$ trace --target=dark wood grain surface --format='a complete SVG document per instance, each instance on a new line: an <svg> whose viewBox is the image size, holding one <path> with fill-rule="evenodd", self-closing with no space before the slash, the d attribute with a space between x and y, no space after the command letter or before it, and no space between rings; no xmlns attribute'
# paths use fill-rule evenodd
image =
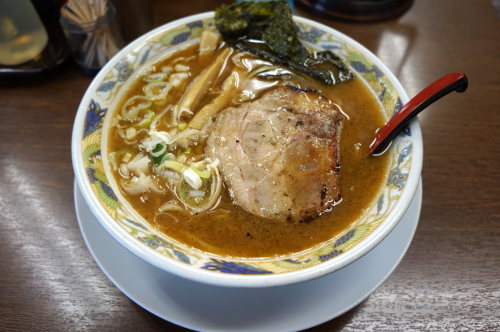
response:
<svg viewBox="0 0 500 332"><path fill-rule="evenodd" d="M456 71L466 72L470 81L469 90L463 94L453 94L432 106L419 116L423 132L425 156L423 171L424 194L421 218L416 235L406 256L390 278L365 301L340 317L312 329L320 331L500 331L500 20L491 0L418 0L404 16L387 22L364 24L343 23L317 18L321 22L340 30L362 43L381 58L401 81L411 96L445 73ZM73 201L73 174L70 156L70 138L76 109L91 79L81 74L73 64L69 63L57 72L40 80L15 80L0 78L0 331L38 330L43 331L72 331L76 330L125 331L182 330L144 310L126 297L100 271L88 252L78 228ZM154 26L187 15L210 10L224 1L170 1L152 1ZM296 10L300 16L314 17L303 10Z"/></svg>

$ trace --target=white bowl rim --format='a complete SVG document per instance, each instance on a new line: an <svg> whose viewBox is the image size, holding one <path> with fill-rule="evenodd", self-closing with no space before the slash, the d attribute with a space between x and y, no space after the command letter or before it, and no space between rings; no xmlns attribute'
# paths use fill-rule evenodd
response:
<svg viewBox="0 0 500 332"><path fill-rule="evenodd" d="M364 256L388 235L406 211L417 188L421 172L423 160L423 146L421 130L417 118L410 123L410 129L412 133L412 156L410 170L406 184L397 203L382 224L373 231L354 248L333 259L314 266L291 272L259 275L241 275L212 272L190 266L174 260L168 259L136 240L122 228L116 222L102 207L91 187L90 183L85 173L81 144L83 135L82 124L85 119L87 107L94 91L107 73L112 68L127 54L141 45L145 41L161 33L165 30L184 24L213 17L214 11L184 17L165 24L141 36L129 44L114 56L97 75L86 90L78 109L73 128L71 146L73 167L78 185L87 204L96 218L107 232L111 234L116 241L140 258L146 261L160 269L194 281L220 286L249 288L282 286L311 280L333 272L340 269ZM315 27L333 34L339 39L352 45L377 66L389 79L398 93L403 106L410 99L399 81L380 59L365 47L350 37L330 27L312 20L295 15L293 20Z"/></svg>

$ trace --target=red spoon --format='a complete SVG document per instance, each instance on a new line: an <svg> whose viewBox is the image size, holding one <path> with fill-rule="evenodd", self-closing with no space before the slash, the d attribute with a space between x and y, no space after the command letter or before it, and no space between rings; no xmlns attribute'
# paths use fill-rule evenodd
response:
<svg viewBox="0 0 500 332"><path fill-rule="evenodd" d="M391 142L408 123L414 117L428 106L453 91L464 92L467 88L468 84L468 80L465 74L461 73L451 73L444 76L431 84L415 96L394 115L385 126L378 131L374 139L370 145L370 154L375 156L383 153L387 149Z"/></svg>

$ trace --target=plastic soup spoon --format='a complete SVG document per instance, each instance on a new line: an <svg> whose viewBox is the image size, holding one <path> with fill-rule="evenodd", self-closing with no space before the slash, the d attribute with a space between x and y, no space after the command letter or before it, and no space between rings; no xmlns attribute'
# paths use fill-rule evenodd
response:
<svg viewBox="0 0 500 332"><path fill-rule="evenodd" d="M449 73L428 86L414 97L395 114L387 123L387 124L378 131L374 139L370 145L370 154L375 156L384 153L389 146L391 142L408 123L412 119L429 105L453 91L464 92L467 88L468 84L468 80L465 74L461 73Z"/></svg>

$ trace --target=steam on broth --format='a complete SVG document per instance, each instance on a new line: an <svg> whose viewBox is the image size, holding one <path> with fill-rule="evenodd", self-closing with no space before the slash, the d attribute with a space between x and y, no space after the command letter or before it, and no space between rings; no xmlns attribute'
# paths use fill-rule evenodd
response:
<svg viewBox="0 0 500 332"><path fill-rule="evenodd" d="M149 67L147 72L140 76L124 97L113 117L108 143L108 157L114 176L122 194L136 211L156 229L185 244L217 254L242 257L266 257L300 251L314 246L338 234L361 216L378 194L386 176L388 165L388 156L369 158L368 147L374 131L383 125L385 119L375 98L357 77L338 85L326 85L295 70L269 62L249 53L237 50L220 41L218 35L212 31L207 31L199 44L190 46ZM273 89L285 86L316 91L334 104L342 112L343 128L339 143L340 165L339 178L342 198L312 220L301 222L285 222L246 211L234 199L234 192L229 191L218 159L210 158L207 152L207 139L213 133L219 113L231 107L235 108L257 100Z"/></svg>

